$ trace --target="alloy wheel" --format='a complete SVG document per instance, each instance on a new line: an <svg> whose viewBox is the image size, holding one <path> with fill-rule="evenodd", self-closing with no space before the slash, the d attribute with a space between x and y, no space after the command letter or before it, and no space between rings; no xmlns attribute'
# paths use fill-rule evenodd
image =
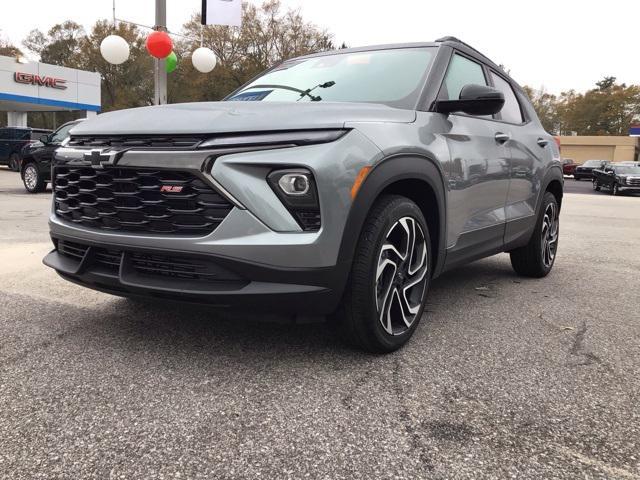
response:
<svg viewBox="0 0 640 480"><path fill-rule="evenodd" d="M34 190L36 187L38 179L38 173L36 169L33 165L28 165L24 171L24 182L26 186L29 190Z"/></svg>
<svg viewBox="0 0 640 480"><path fill-rule="evenodd" d="M542 247L542 260L545 267L550 268L554 261L557 251L559 228L558 206L554 203L549 203L545 210L542 225L541 235L542 239L541 243Z"/></svg>
<svg viewBox="0 0 640 480"><path fill-rule="evenodd" d="M414 218L406 216L398 220L389 230L386 236L378 258L375 283L376 304L378 319L385 331L391 335L400 335L410 329L416 319L421 307L428 278L427 273L429 264L426 240L421 226Z"/></svg>

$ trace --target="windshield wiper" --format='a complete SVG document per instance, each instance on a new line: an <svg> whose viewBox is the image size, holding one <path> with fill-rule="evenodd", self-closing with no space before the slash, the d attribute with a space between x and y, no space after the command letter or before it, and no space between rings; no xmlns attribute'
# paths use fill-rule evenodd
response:
<svg viewBox="0 0 640 480"><path fill-rule="evenodd" d="M301 90L301 95L299 99L296 101L300 101L305 96L309 96L311 99L311 101L319 101L323 99L319 96L315 96L311 95L311 92L317 88L328 88L333 86L337 82L333 81L329 81L324 83L316 85L315 87L302 91Z"/></svg>
<svg viewBox="0 0 640 480"><path fill-rule="evenodd" d="M322 88L328 88L336 84L334 81L329 81L306 90L304 90L286 85L276 84L265 84L253 85L248 88L252 89L257 88L275 88L292 91L300 94L300 97L297 101L307 96L313 101L320 101L323 99L319 96L311 95L311 91L319 87Z"/></svg>

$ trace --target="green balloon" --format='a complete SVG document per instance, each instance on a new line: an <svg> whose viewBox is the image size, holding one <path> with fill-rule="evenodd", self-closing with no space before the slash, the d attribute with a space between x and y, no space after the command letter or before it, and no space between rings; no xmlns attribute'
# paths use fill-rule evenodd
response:
<svg viewBox="0 0 640 480"><path fill-rule="evenodd" d="M172 51L165 59L165 68L167 73L170 73L174 71L177 67L178 59L175 53L175 52Z"/></svg>

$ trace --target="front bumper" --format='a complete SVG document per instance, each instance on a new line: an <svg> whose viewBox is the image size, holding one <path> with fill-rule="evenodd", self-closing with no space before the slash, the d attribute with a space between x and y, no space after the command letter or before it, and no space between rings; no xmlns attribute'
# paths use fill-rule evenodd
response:
<svg viewBox="0 0 640 480"><path fill-rule="evenodd" d="M89 288L120 296L147 297L211 305L215 307L247 310L258 308L262 311L283 312L313 315L327 315L337 308L342 292L341 268L311 268L281 269L214 255L180 251L172 251L97 243L66 236L53 236L54 249L43 260L44 264L54 269L65 279Z"/></svg>
<svg viewBox="0 0 640 480"><path fill-rule="evenodd" d="M632 193L640 193L640 186L634 185L632 186L621 184L618 185L618 190L619 192Z"/></svg>
<svg viewBox="0 0 640 480"><path fill-rule="evenodd" d="M235 205L213 232L202 236L179 236L168 233L132 232L104 230L78 224L60 216L52 209L49 224L54 243L61 241L75 242L88 250L74 260L65 257L57 248L45 258L45 264L53 268L65 278L90 288L120 295L140 295L203 303L224 307L254 308L324 315L335 310L346 285L351 259L340 254L352 201L350 191L356 176L363 166L373 164L383 153L359 131L354 130L332 143L257 151L245 151L217 156L214 150L126 150L103 167L185 171L212 185ZM275 169L300 167L311 171L318 187L322 225L318 232L304 232L267 183L266 176ZM229 280L192 283L177 275L159 279L133 270L132 265L135 252L147 255L166 255L203 261L214 270L216 266L236 275ZM120 252L117 268L107 271L95 262L95 252L100 249ZM60 163L86 163L86 150L64 148L57 151L55 160Z"/></svg>
<svg viewBox="0 0 640 480"><path fill-rule="evenodd" d="M593 178L593 172L591 171L574 171L573 176L574 174L574 178Z"/></svg>

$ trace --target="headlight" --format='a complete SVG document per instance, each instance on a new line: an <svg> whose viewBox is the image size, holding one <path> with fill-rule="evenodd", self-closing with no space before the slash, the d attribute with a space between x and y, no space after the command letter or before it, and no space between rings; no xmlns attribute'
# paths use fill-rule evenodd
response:
<svg viewBox="0 0 640 480"><path fill-rule="evenodd" d="M280 132L272 132L245 134L222 134L206 140L199 144L197 148L221 148L255 146L297 146L319 144L332 142L340 138L349 131L345 129L331 129L329 130L311 130Z"/></svg>
<svg viewBox="0 0 640 480"><path fill-rule="evenodd" d="M319 201L315 181L312 174L309 170L300 168L295 169L281 169L272 171L267 177L267 181L275 193L283 204L296 220L303 230L308 231L319 231L321 224L321 219Z"/></svg>

